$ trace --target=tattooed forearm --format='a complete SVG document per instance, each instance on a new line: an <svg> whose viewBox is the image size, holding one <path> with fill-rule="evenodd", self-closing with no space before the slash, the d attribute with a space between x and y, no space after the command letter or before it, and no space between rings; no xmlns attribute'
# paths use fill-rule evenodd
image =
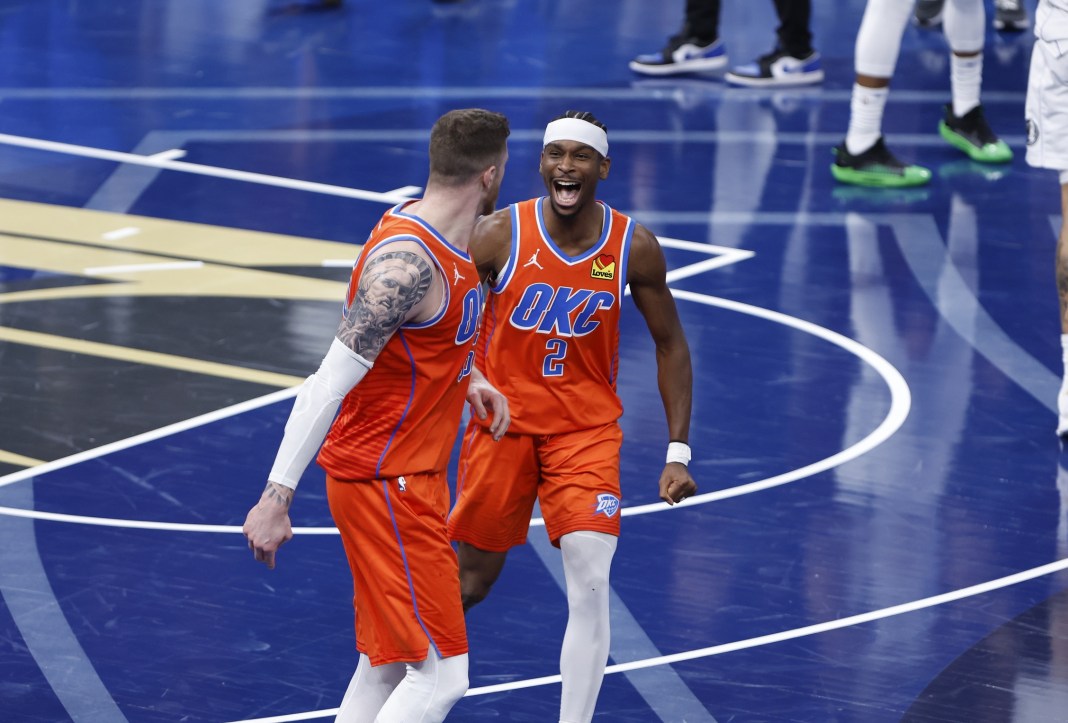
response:
<svg viewBox="0 0 1068 723"><path fill-rule="evenodd" d="M281 485L272 482L268 482L264 494L266 499L281 507L288 509L291 503L293 496L293 490Z"/></svg>
<svg viewBox="0 0 1068 723"><path fill-rule="evenodd" d="M400 327L409 311L426 296L432 281L432 268L420 255L406 251L385 252L371 260L363 270L358 289L336 336L349 347L369 360L376 358L390 336Z"/></svg>

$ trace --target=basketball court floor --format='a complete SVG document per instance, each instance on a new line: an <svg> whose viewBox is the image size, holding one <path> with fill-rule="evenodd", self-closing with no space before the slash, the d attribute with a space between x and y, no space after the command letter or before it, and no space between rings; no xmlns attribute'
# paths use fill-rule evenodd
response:
<svg viewBox="0 0 1068 723"><path fill-rule="evenodd" d="M695 363L692 470L701 494L674 509L657 504L656 484L667 442L649 337L632 303L624 311L620 390L624 402L623 533L612 571L612 655L594 720L607 722L1068 721L1068 464L1053 429L1061 363L1053 258L1060 211L1056 174L1025 165L1024 99L1031 35L988 32L983 99L989 119L1017 155L1006 167L978 166L944 143L935 130L950 87L942 32L908 28L884 123L891 148L935 173L928 188L894 191L836 186L827 168L847 126L853 51L863 0L815 0L813 31L828 74L822 86L795 90L728 89L719 76L641 79L626 69L631 56L658 48L681 22L682 0L466 0L454 3L350 1L329 9L312 0L0 0L0 721L293 721L330 719L355 665L351 580L326 504L322 470L309 468L292 511L297 533L272 572L253 561L239 527L262 489L297 384L316 368L336 326L348 270L371 226L388 206L422 191L429 126L445 110L478 105L508 114L513 130L502 204L542 194L537 162L543 125L567 109L590 110L608 125L613 165L599 195L659 236ZM450 721L556 721L558 652L567 614L560 560L536 517L528 544L514 551L492 596L468 616L472 684ZM721 28L731 57L741 63L772 48L772 2L725 0Z"/></svg>

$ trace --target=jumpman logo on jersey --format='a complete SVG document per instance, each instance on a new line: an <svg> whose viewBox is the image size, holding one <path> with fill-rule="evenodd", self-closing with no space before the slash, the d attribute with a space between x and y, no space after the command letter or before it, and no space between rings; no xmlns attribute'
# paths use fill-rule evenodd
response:
<svg viewBox="0 0 1068 723"><path fill-rule="evenodd" d="M533 265L540 269L545 270L538 261L538 254L540 253L540 249L537 249L530 258L524 265L524 267Z"/></svg>
<svg viewBox="0 0 1068 723"><path fill-rule="evenodd" d="M454 275L453 286L460 280L465 279L464 275L461 275L456 264L454 262Z"/></svg>

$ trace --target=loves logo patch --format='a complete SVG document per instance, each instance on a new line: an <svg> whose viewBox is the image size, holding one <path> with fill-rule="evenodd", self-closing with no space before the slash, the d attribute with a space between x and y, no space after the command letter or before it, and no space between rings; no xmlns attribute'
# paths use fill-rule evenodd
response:
<svg viewBox="0 0 1068 723"><path fill-rule="evenodd" d="M593 260L591 271L591 277L601 279L606 279L610 280L614 278L616 265L614 256L606 254L602 254Z"/></svg>

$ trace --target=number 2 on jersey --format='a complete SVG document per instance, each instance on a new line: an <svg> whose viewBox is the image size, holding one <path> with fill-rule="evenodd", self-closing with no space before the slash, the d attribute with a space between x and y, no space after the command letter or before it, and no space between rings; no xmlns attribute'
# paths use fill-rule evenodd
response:
<svg viewBox="0 0 1068 723"><path fill-rule="evenodd" d="M554 377L563 376L564 370L563 360L566 355L568 347L566 339L556 338L551 338L546 343L547 354L543 362L543 376L550 377Z"/></svg>

